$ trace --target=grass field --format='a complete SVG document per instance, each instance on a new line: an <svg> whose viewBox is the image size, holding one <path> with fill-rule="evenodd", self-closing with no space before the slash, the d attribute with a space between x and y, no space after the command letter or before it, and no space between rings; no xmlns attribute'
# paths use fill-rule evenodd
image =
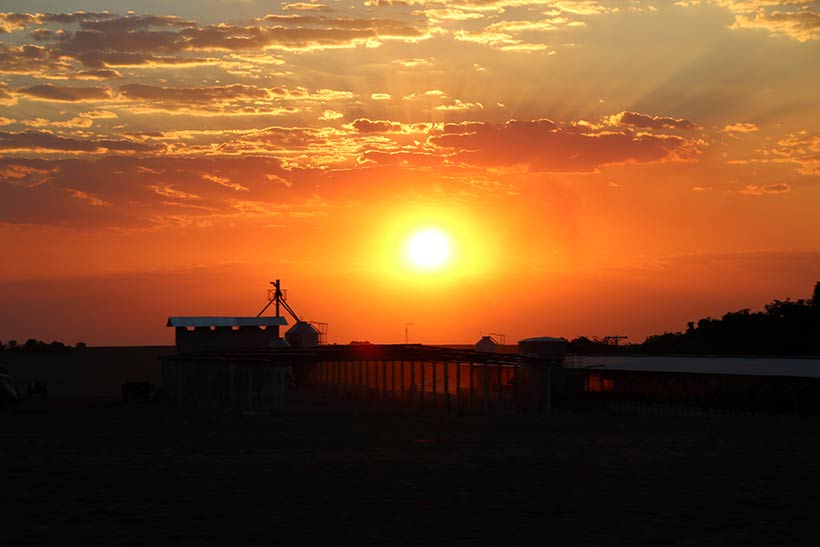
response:
<svg viewBox="0 0 820 547"><path fill-rule="evenodd" d="M47 383L51 397L119 397L122 384L128 381L148 381L158 385L161 378L159 356L174 354L174 348L170 346L144 346L142 347L93 347L78 351L51 353L0 352L0 365L8 369L20 390L25 392L25 386L30 382L37 381Z"/></svg>
<svg viewBox="0 0 820 547"><path fill-rule="evenodd" d="M538 421L468 417L381 415L347 409L294 407L275 415L245 416L199 413L154 403L132 404L36 399L17 409L0 412L0 466L3 470L0 517L4 545L270 545L284 541L310 545L362 544L423 545L817 545L820 541L820 422L814 419L750 416L680 417L597 415L564 415Z"/></svg>

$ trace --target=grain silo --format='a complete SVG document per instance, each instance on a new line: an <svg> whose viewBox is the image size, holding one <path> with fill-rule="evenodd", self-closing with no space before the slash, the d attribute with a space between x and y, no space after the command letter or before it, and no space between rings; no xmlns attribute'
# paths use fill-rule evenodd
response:
<svg viewBox="0 0 820 547"><path fill-rule="evenodd" d="M500 343L491 336L483 336L475 345L475 350L480 352L495 353L499 352Z"/></svg>
<svg viewBox="0 0 820 547"><path fill-rule="evenodd" d="M293 347L317 347L320 343L320 331L311 324L305 321L299 321L288 330L285 334L285 340Z"/></svg>

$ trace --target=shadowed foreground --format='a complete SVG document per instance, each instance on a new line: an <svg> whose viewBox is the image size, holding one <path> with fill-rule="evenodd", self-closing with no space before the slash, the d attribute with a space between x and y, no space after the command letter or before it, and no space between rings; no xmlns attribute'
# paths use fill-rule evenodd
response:
<svg viewBox="0 0 820 547"><path fill-rule="evenodd" d="M286 538L310 545L358 542L400 544L459 545L515 543L689 545L818 544L820 504L818 451L820 447L820 422L808 419L763 417L557 416L541 422L496 421L478 418L368 414L295 409L279 415L234 417L200 414L156 404L70 404L51 401L0 414L0 468L4 469L0 517L6 545L269 545Z"/></svg>

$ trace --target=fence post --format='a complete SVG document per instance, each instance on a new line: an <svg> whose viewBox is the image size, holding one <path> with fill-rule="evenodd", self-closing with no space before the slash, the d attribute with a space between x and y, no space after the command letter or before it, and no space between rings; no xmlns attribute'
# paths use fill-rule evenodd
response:
<svg viewBox="0 0 820 547"><path fill-rule="evenodd" d="M489 414L489 373L488 364L486 361L482 364L483 372L483 391L484 407L485 413Z"/></svg>
<svg viewBox="0 0 820 547"><path fill-rule="evenodd" d="M460 373L462 363L458 362L456 364L456 388L455 392L456 396L456 405L458 409L461 409L463 405L461 400L460 379L461 374Z"/></svg>
<svg viewBox="0 0 820 547"><path fill-rule="evenodd" d="M448 361L445 360L443 364L444 372L444 389L445 407L448 414L450 410L449 378L448 375Z"/></svg>
<svg viewBox="0 0 820 547"><path fill-rule="evenodd" d="M552 408L551 370L551 366L545 366L545 371L544 375L545 379L544 386L544 412L545 416L550 416Z"/></svg>
<svg viewBox="0 0 820 547"><path fill-rule="evenodd" d="M422 360L420 364L420 402L423 407L424 401L424 391L425 393L424 384L424 361Z"/></svg>

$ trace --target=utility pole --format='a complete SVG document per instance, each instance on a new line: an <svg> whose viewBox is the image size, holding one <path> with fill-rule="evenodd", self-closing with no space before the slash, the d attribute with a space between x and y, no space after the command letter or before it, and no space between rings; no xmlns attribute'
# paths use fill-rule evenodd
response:
<svg viewBox="0 0 820 547"><path fill-rule="evenodd" d="M405 323L405 344L408 344L409 342L409 331L408 327L411 326L416 325L413 323Z"/></svg>

